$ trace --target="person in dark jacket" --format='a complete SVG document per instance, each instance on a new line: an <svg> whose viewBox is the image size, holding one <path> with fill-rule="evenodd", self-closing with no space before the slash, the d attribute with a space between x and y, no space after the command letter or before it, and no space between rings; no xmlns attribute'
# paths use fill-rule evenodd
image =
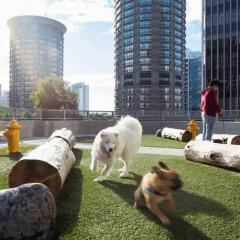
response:
<svg viewBox="0 0 240 240"><path fill-rule="evenodd" d="M203 127L203 133L202 140L204 141L206 140L211 141L213 133L214 124L216 120L217 114L221 117L222 113L221 109L218 104L216 99L216 95L219 85L219 81L215 80L211 80L208 86L208 87L201 91L201 108Z"/></svg>

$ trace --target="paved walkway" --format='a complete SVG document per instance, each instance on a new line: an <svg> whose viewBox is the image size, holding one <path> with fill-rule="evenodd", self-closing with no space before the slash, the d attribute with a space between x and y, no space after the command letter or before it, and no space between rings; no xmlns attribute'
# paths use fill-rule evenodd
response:
<svg viewBox="0 0 240 240"><path fill-rule="evenodd" d="M165 148L147 147L140 147L139 153L146 154L166 155L175 156L184 156L184 151L183 149ZM26 140L22 141L21 144L39 145L43 144L47 139L48 138L42 139L44 138L38 138L40 139ZM74 146L77 148L82 149L90 149L92 148L92 144L88 143L78 143ZM7 146L7 144L5 143L0 143L0 147Z"/></svg>

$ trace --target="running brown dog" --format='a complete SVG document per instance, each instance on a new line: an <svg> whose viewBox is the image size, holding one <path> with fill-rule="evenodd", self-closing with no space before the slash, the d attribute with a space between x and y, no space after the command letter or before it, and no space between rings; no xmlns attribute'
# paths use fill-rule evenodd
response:
<svg viewBox="0 0 240 240"><path fill-rule="evenodd" d="M171 223L170 219L160 210L157 204L161 203L165 201L171 211L175 210L175 203L173 198L172 191L181 188L183 184L178 174L175 170L168 168L167 165L162 162L159 162L159 167L154 166L151 172L146 174L143 178L138 188L134 194L134 201L135 199L134 207L137 208L141 206L145 206L154 214L158 216L162 223L166 225Z"/></svg>

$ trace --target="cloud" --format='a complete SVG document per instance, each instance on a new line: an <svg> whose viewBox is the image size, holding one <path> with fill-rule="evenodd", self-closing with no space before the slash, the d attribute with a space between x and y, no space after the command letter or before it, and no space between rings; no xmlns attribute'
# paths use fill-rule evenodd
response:
<svg viewBox="0 0 240 240"><path fill-rule="evenodd" d="M187 24L193 21L201 21L202 13L202 0L187 0L187 9L186 18Z"/></svg>
<svg viewBox="0 0 240 240"><path fill-rule="evenodd" d="M189 48L192 50L196 50L197 51L201 49L201 28L202 8L202 0L187 0L187 6L186 21L187 25L186 23L187 44L186 42L187 48Z"/></svg>
<svg viewBox="0 0 240 240"><path fill-rule="evenodd" d="M83 82L88 85L89 85L89 104L90 110L105 111L113 111L114 109L114 85L115 83L114 78L114 74L112 73L96 73L92 74L73 74L67 75L63 78L67 81L73 84L74 83Z"/></svg>
<svg viewBox="0 0 240 240"><path fill-rule="evenodd" d="M114 27L113 26L111 27L105 31L104 31L100 34L105 35L109 35L113 36L114 34Z"/></svg>
<svg viewBox="0 0 240 240"><path fill-rule="evenodd" d="M85 74L81 74L75 73L77 74L69 74L65 75L64 79L69 82L74 83L83 82L89 85L94 86L102 86L109 85L114 86L114 74L112 73L101 73Z"/></svg>
<svg viewBox="0 0 240 240"><path fill-rule="evenodd" d="M92 1L84 0L62 0L60 1L56 1L48 6L47 13L48 15L53 16L57 19L61 20L68 28L69 31L77 31L81 24L92 22L113 22L114 18L114 10L112 6L108 0L90 0Z"/></svg>

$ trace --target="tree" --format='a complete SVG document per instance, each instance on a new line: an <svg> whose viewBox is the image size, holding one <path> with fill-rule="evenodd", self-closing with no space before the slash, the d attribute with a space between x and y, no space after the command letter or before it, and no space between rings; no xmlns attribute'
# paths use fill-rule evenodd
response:
<svg viewBox="0 0 240 240"><path fill-rule="evenodd" d="M39 81L36 91L31 94L30 97L31 102L32 100L33 106L36 108L49 109L71 109L76 110L77 108L77 94L72 91L68 83L63 80L63 78L55 77L47 77Z"/></svg>

